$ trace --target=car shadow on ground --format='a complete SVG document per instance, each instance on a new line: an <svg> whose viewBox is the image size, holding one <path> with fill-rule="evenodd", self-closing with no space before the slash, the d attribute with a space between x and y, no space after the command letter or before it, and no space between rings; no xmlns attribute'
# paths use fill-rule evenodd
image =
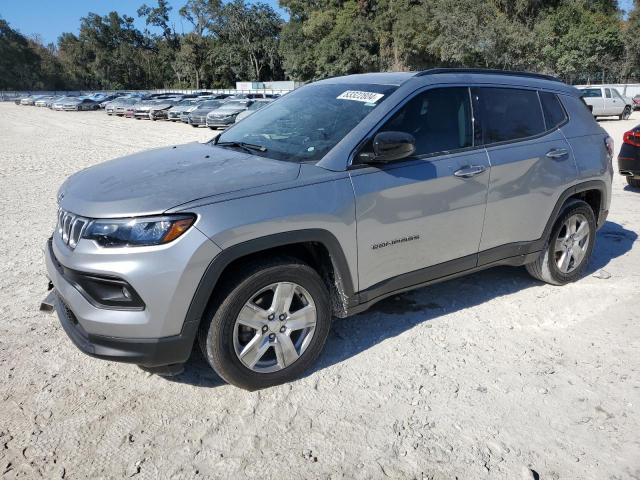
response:
<svg viewBox="0 0 640 480"><path fill-rule="evenodd" d="M319 360L306 376L335 364L340 363L368 349L385 340L396 336L422 323L428 322L442 315L470 308L496 298L509 295L541 283L530 277L524 268L496 267L474 274L387 298L374 305L364 313L344 319L336 319L333 324L324 351ZM585 275L589 275L604 268L612 260L630 251L638 235L616 223L607 221L598 233L595 247L591 261ZM211 369L196 346L183 374L167 378L171 381L210 388L225 384Z"/></svg>

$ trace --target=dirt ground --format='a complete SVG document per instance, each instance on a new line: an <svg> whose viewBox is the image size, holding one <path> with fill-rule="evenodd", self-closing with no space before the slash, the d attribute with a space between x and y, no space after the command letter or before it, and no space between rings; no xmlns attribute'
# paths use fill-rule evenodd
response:
<svg viewBox="0 0 640 480"><path fill-rule="evenodd" d="M610 217L599 234L587 277L563 288L534 282L522 268L498 268L395 297L356 317L336 321L319 365L302 379L286 385L251 393L223 384L196 354L182 375L172 380L149 375L134 366L95 360L78 352L53 316L37 309L46 292L42 248L54 225L57 188L70 173L108 159L152 147L209 139L212 132L183 125L108 117L102 112L57 112L0 103L0 478L182 478L367 479L374 478L459 479L640 479L640 333L638 307L640 288L640 191L634 191L616 174ZM602 121L620 147L622 133L640 121L638 113L629 121Z"/></svg>

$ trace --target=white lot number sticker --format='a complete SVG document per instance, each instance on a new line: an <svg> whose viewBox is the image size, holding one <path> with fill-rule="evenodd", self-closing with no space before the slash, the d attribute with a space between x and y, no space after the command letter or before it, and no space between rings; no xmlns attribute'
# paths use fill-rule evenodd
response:
<svg viewBox="0 0 640 480"><path fill-rule="evenodd" d="M373 92L359 91L345 91L337 97L337 99L348 100L356 101L366 103L375 103L379 100L384 97L384 94L377 93Z"/></svg>

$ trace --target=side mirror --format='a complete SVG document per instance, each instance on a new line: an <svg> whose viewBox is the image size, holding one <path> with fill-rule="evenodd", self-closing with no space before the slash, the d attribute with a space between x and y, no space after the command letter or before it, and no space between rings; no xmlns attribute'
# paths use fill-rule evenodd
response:
<svg viewBox="0 0 640 480"><path fill-rule="evenodd" d="M396 131L379 132L374 138L373 143L373 156L370 160L371 163L385 163L403 159L415 154L415 139L412 134Z"/></svg>

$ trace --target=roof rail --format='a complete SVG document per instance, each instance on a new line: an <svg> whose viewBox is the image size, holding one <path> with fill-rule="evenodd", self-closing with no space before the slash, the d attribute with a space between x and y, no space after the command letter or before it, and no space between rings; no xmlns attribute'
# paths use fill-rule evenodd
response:
<svg viewBox="0 0 640 480"><path fill-rule="evenodd" d="M502 75L525 77L534 78L559 82L563 81L557 77L543 74L520 71L513 71L493 69L471 68L434 68L419 72L416 76L424 76L438 74L453 74L460 73L479 74Z"/></svg>

